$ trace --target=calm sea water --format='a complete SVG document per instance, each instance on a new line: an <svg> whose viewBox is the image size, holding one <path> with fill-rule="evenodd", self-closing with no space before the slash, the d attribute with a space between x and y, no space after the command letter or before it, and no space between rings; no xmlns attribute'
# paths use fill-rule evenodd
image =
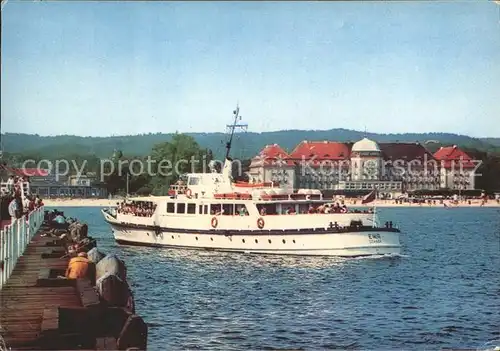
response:
<svg viewBox="0 0 500 351"><path fill-rule="evenodd" d="M99 248L107 253L116 253L126 261L132 288L134 292L139 314L149 323L149 350L257 350L294 349L313 350L336 349L427 349L460 348L485 349L488 344L500 345L500 208L399 208L378 210L382 221L393 220L403 228L404 253L401 257L353 259L282 257L120 246L115 244L110 230L101 217L98 208L66 208L65 213L88 223L90 235L99 239Z"/></svg>

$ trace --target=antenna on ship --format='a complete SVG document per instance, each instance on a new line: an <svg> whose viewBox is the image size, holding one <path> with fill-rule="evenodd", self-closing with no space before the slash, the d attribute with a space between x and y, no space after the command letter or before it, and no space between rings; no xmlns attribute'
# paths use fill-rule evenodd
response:
<svg viewBox="0 0 500 351"><path fill-rule="evenodd" d="M239 124L238 121L242 118L239 114L239 105L238 103L236 108L233 112L234 118L233 124L229 125L226 125L227 130L230 135L229 141L226 144L226 159L229 159L230 150L232 145L234 134L237 127L246 131L248 127L248 124Z"/></svg>

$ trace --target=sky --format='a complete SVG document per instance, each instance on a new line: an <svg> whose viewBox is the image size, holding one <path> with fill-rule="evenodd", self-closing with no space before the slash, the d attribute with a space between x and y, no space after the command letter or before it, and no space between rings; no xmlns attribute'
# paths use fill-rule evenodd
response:
<svg viewBox="0 0 500 351"><path fill-rule="evenodd" d="M249 131L258 132L288 129L320 129L345 128L379 133L448 132L480 137L500 137L500 5L489 1L315 2L111 2L29 1L9 0L2 9L1 132L18 132L45 135L69 134L87 136L101 136L164 132L224 132L235 107L239 103L243 122L249 124Z"/></svg>

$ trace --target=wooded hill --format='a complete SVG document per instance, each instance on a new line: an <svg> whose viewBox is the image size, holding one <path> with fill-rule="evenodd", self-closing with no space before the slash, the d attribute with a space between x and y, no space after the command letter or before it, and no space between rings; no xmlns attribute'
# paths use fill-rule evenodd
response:
<svg viewBox="0 0 500 351"><path fill-rule="evenodd" d="M448 133L436 133L376 134L344 129L332 129L330 130L291 130L257 133L250 132L237 134L234 141L232 155L236 158L250 158L257 154L265 145L277 143L290 152L299 143L304 140L328 140L345 142L349 141L354 142L361 139L365 136L378 142L414 142L427 143L426 147L433 151L442 145L458 145L464 148L477 150L490 153L500 153L500 138L474 138L467 136ZM100 158L110 157L115 149L121 150L126 155L140 156L148 155L155 144L171 141L174 134L151 133L149 134L107 137L85 137L69 135L53 136L43 136L28 134L4 133L1 142L3 151L11 154L20 153L38 158L57 158L69 155L94 155ZM212 150L216 158L221 158L224 153L224 143L228 135L221 133L185 133L194 138L200 147Z"/></svg>

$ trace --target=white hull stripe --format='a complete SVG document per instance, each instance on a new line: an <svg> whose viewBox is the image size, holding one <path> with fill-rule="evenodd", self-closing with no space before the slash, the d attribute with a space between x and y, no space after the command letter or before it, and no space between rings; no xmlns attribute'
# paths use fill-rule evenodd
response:
<svg viewBox="0 0 500 351"><path fill-rule="evenodd" d="M224 235L228 236L233 235L299 235L322 234L346 234L356 232L391 232L398 233L401 231L396 228L377 228L369 226L353 227L344 227L339 229L331 228L307 228L295 229L273 230L248 230L226 229L208 229L210 230L194 229L170 228L165 227L118 222L106 220L109 224L117 227L152 231L158 234L163 232L176 233L202 234L215 235Z"/></svg>
<svg viewBox="0 0 500 351"><path fill-rule="evenodd" d="M192 249L212 250L221 251L234 251L263 252L292 251L300 252L301 251L316 251L347 250L368 249L372 249L397 248L401 247L397 245L366 246L362 246L337 248L328 248L294 249L289 249L289 248L281 250L273 249L265 249L239 248L211 247L204 247L163 244L142 242L125 240L121 239L116 239L116 243L122 244L142 246L161 247L171 248Z"/></svg>

